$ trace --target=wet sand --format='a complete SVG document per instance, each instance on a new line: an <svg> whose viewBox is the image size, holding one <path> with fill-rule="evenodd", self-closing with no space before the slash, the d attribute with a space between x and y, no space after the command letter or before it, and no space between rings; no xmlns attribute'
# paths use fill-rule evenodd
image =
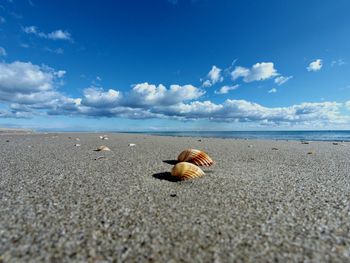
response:
<svg viewBox="0 0 350 263"><path fill-rule="evenodd" d="M299 142L220 139L165 137L129 134L108 134L109 141L98 139L101 134L73 133L53 134L0 135L0 243L0 262L109 262L114 260L118 262L339 262L350 262L350 143L314 142L303 144ZM205 150L217 162L213 167L202 169L207 173L204 177L190 181L174 182L169 179L169 172L178 154L185 148L195 148ZM108 145L110 152L93 152L99 145ZM136 143L135 147L129 147L128 143Z"/></svg>

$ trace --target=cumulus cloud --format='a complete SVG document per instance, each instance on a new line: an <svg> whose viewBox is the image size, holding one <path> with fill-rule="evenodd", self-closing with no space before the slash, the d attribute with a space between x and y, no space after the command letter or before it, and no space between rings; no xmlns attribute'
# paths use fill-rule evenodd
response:
<svg viewBox="0 0 350 263"><path fill-rule="evenodd" d="M242 77L244 82L248 82L259 81L269 79L278 75L277 71L274 67L274 64L271 62L264 62L260 63L257 63L253 65L250 69L238 66L231 72L231 76L233 80L235 80L241 77Z"/></svg>
<svg viewBox="0 0 350 263"><path fill-rule="evenodd" d="M222 73L221 75L222 70L214 65L213 64L212 68L207 75L208 79L203 82L203 86L206 87L212 87L210 86L214 85L219 82L222 82L223 80Z"/></svg>
<svg viewBox="0 0 350 263"><path fill-rule="evenodd" d="M273 88L269 90L268 93L276 93L277 91L277 89L275 88Z"/></svg>
<svg viewBox="0 0 350 263"><path fill-rule="evenodd" d="M280 86L281 85L285 83L292 78L293 78L293 76L289 76L287 77L283 76L279 76L275 78L274 81L276 84Z"/></svg>
<svg viewBox="0 0 350 263"><path fill-rule="evenodd" d="M31 116L30 110L45 110L54 108L63 103L64 103L65 97L60 93L55 88L60 80L66 72L62 70L56 71L50 67L34 65L29 62L22 62L16 61L12 63L0 63L0 102L12 104L11 111L3 112L2 117L24 117L24 114L13 114L16 112L26 112L25 117Z"/></svg>
<svg viewBox="0 0 350 263"><path fill-rule="evenodd" d="M38 37L43 38L54 40L72 40L71 35L68 31L63 30L59 29L51 32L49 33L45 33L38 30L37 27L33 26L23 27L23 31L28 34L32 34Z"/></svg>
<svg viewBox="0 0 350 263"><path fill-rule="evenodd" d="M156 85L145 82L135 85L128 91L122 92L115 89L105 90L99 87L91 87L84 89L81 97L71 98L64 95L57 89L59 80L67 73L63 70L55 70L46 66L33 65L29 62L15 62L11 63L0 63L0 101L8 106L8 109L1 109L0 117L7 118L26 118L38 114L104 117L123 117L133 119L158 118L184 120L205 119L218 122L251 122L266 125L294 124L313 125L337 123L350 123L349 116L341 115L342 109L347 106L350 110L350 101L343 104L335 102L305 103L283 107L268 107L252 102L244 100L226 100L220 104L207 100L203 101L204 91L191 85L180 85L174 84L167 87L161 84ZM231 90L238 85L221 90L222 93Z"/></svg>
<svg viewBox="0 0 350 263"><path fill-rule="evenodd" d="M7 54L6 50L2 47L0 47L0 57L4 57L8 55Z"/></svg>
<svg viewBox="0 0 350 263"><path fill-rule="evenodd" d="M161 84L157 86L146 82L139 84L135 85L129 93L127 98L123 104L134 107L141 107L153 105L172 105L180 102L185 101L196 99L200 97L205 94L205 91L199 89L191 85L182 85L184 86L176 85L171 85L168 90L164 85Z"/></svg>
<svg viewBox="0 0 350 263"><path fill-rule="evenodd" d="M7 92L14 93L19 92L27 94L34 92L39 92L51 90L53 89L53 85L56 78L60 78L64 75L63 71L55 71L49 67L43 66L34 65L29 62L22 62L16 61L10 64L4 63L0 63L0 92Z"/></svg>
<svg viewBox="0 0 350 263"><path fill-rule="evenodd" d="M80 103L82 105L94 107L99 108L108 108L112 107L117 106L118 103L121 97L121 96L120 92L113 89L110 89L106 92L104 92L102 88L91 87L86 89L85 89L83 93L83 97Z"/></svg>
<svg viewBox="0 0 350 263"><path fill-rule="evenodd" d="M311 71L316 72L314 71L318 71L322 68L323 64L321 59L318 59L310 63L308 67L307 66L307 70L310 72Z"/></svg>
<svg viewBox="0 0 350 263"><path fill-rule="evenodd" d="M226 85L222 87L217 91L214 92L217 94L226 94L230 91L235 90L240 86L237 84L233 86L228 86Z"/></svg>

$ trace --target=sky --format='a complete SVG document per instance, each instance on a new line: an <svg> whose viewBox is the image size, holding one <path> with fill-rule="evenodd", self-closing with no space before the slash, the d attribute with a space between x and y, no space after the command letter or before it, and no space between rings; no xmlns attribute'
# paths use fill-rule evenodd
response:
<svg viewBox="0 0 350 263"><path fill-rule="evenodd" d="M27 128L40 130L109 131L271 130L317 130L350 129L350 1L346 0L265 0L120 0L90 1L0 0L0 127Z"/></svg>

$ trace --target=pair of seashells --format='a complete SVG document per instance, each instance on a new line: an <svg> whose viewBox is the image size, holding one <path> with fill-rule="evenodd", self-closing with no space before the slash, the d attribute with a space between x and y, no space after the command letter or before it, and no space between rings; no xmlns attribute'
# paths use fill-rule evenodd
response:
<svg viewBox="0 0 350 263"><path fill-rule="evenodd" d="M210 167L214 162L209 156L209 155L202 151L194 149L189 149L180 153L178 157L178 163L172 168L171 175L179 179L180 180L184 180L191 179L203 176L205 173L197 166L203 166Z"/></svg>

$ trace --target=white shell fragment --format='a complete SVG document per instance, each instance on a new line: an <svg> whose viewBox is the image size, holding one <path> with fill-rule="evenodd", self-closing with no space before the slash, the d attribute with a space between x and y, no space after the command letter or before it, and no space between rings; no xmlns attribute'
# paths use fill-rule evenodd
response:
<svg viewBox="0 0 350 263"><path fill-rule="evenodd" d="M78 147L82 146L79 144L74 144L74 146Z"/></svg>
<svg viewBox="0 0 350 263"><path fill-rule="evenodd" d="M108 149L108 147L103 145L103 146L98 147L95 151L111 151L109 147Z"/></svg>
<svg viewBox="0 0 350 263"><path fill-rule="evenodd" d="M136 146L136 144L131 143L127 146L132 147Z"/></svg>

